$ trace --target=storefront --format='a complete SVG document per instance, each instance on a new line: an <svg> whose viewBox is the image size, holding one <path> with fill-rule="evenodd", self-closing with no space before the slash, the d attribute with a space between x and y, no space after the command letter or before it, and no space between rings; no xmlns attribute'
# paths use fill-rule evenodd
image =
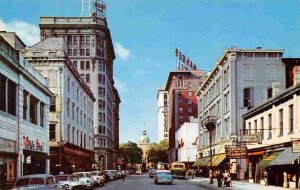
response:
<svg viewBox="0 0 300 190"><path fill-rule="evenodd" d="M73 145L69 143L65 143L64 145L60 146L50 147L50 172L55 175L62 171L65 173L71 173L79 171L91 171L93 170L93 166L95 162L94 158L94 152L77 146ZM61 162L61 167L60 165Z"/></svg>
<svg viewBox="0 0 300 190"><path fill-rule="evenodd" d="M14 183L17 178L17 161L18 155L16 152L16 141L0 138L0 189L10 189L13 187Z"/></svg>
<svg viewBox="0 0 300 190"><path fill-rule="evenodd" d="M247 153L248 157L248 173L249 183L260 183L260 180L262 180L262 176L261 174L262 172L258 165L259 163L262 159L264 155L265 151L261 150L263 151L255 151L249 152Z"/></svg>

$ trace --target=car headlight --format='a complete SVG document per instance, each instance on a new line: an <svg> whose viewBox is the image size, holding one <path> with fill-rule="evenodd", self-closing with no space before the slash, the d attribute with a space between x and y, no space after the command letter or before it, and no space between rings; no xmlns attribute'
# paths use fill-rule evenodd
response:
<svg viewBox="0 0 300 190"><path fill-rule="evenodd" d="M86 183L89 183L91 181L87 180L86 179Z"/></svg>

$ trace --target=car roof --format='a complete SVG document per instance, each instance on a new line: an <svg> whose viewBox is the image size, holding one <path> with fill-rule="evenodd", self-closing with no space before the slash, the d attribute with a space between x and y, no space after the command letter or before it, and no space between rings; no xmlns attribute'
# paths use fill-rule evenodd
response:
<svg viewBox="0 0 300 190"><path fill-rule="evenodd" d="M91 173L89 172L76 172L74 173L72 174L82 174Z"/></svg>
<svg viewBox="0 0 300 190"><path fill-rule="evenodd" d="M18 179L33 178L43 178L52 177L56 177L54 175L48 174L34 174L30 175L26 175L18 178Z"/></svg>
<svg viewBox="0 0 300 190"><path fill-rule="evenodd" d="M168 170L157 170L156 174L157 173L167 173L165 172L170 173L170 171Z"/></svg>

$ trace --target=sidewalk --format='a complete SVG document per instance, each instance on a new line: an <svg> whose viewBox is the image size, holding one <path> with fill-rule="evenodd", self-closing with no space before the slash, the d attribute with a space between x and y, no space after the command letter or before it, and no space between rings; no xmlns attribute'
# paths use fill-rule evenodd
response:
<svg viewBox="0 0 300 190"><path fill-rule="evenodd" d="M232 187L222 187L229 190L296 190L298 189L286 188L274 186L266 186L259 184L253 183L249 183L246 181L232 181ZM209 184L209 180L210 179L201 177L197 177L193 179L189 179L190 181L199 182L204 184L208 184L217 188L218 188L216 179L214 179L214 184Z"/></svg>

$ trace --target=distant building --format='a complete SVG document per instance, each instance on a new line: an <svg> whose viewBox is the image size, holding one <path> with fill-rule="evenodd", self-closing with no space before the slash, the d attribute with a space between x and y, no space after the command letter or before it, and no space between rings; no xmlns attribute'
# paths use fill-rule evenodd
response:
<svg viewBox="0 0 300 190"><path fill-rule="evenodd" d="M299 169L297 165L299 162L300 156L299 152L293 151L292 146L293 141L299 143L299 139L300 133L299 129L300 115L300 77L299 73L300 69L300 58L283 58L282 60L286 65L286 79L288 88L282 92L275 93L271 98L254 107L242 115L247 134L259 134L261 141L260 143L254 143L247 145L249 158L248 165L247 164L248 170L249 181L259 183L263 178L263 170L266 169L269 171L269 184L272 185L294 188L299 188L295 181L291 180L288 180L288 176L299 178L299 173L295 172Z"/></svg>
<svg viewBox="0 0 300 190"><path fill-rule="evenodd" d="M49 105L52 94L49 90L49 81L46 79L34 68L24 58L19 50L25 48L25 45L15 33L11 32L0 32L0 169L5 176L5 180L0 182L6 184L4 189L11 189L17 177L29 174L42 173L49 173L50 164L49 163L49 147L48 143L49 137Z"/></svg>
<svg viewBox="0 0 300 190"><path fill-rule="evenodd" d="M148 160L148 153L150 142L150 140L146 133L146 131L143 131L143 133L139 140L139 146L142 150L143 153L142 158L142 164L146 164L147 166Z"/></svg>
<svg viewBox="0 0 300 190"><path fill-rule="evenodd" d="M168 93L165 89L165 87L161 87L158 91L157 98L158 110L157 110L158 128L158 143L163 140L168 140Z"/></svg>
<svg viewBox="0 0 300 190"><path fill-rule="evenodd" d="M198 121L196 118L194 121L186 122L175 132L176 147L178 150L178 161L187 163L188 166L192 166L193 162L197 161L197 151L198 131Z"/></svg>
<svg viewBox="0 0 300 190"><path fill-rule="evenodd" d="M272 94L282 91L285 87L285 66L281 60L284 50L278 49L240 49L234 47L226 49L205 81L201 86L197 93L199 110L199 138L198 147L200 160L209 160L210 156L213 156L213 167L216 167L229 169L229 165L232 165L230 173L242 179L246 171L246 159L229 159L224 156L226 146L235 146L237 142L233 142L233 136L238 136L247 128L243 124L241 116L249 109L272 97ZM209 137L211 134L211 153L210 148ZM205 168L211 164L200 165Z"/></svg>
<svg viewBox="0 0 300 190"><path fill-rule="evenodd" d="M168 93L168 123L169 145L169 162L178 161L178 149L176 146L175 133L180 127L183 123L192 121L194 118L198 118L198 109L196 96L196 92L201 84L205 81L205 71L195 70L190 71L186 70L177 70L169 73L169 74L165 89Z"/></svg>
<svg viewBox="0 0 300 190"><path fill-rule="evenodd" d="M54 95L51 100L50 105L50 116L49 120L50 124L50 135L49 137L51 173L58 174L61 170L65 173L70 173L82 170L86 171L91 170L94 163L93 134L93 108L95 100L92 92L89 87L81 77L69 58L66 53L67 49L67 45L63 38L48 38L24 50L24 56L36 69L40 71L42 75L50 80L49 88Z"/></svg>
<svg viewBox="0 0 300 190"><path fill-rule="evenodd" d="M111 36L106 19L94 16L90 17L40 17L40 32L41 40L52 37L63 37L67 44L67 53L73 65L79 72L82 78L90 87L96 99L96 103L93 110L94 118L93 129L95 137L94 139L96 168L100 170L111 169L115 169L117 163L115 144L119 137L114 134L119 129L115 129L119 125L114 123L114 94L113 63L115 56L112 39Z"/></svg>

